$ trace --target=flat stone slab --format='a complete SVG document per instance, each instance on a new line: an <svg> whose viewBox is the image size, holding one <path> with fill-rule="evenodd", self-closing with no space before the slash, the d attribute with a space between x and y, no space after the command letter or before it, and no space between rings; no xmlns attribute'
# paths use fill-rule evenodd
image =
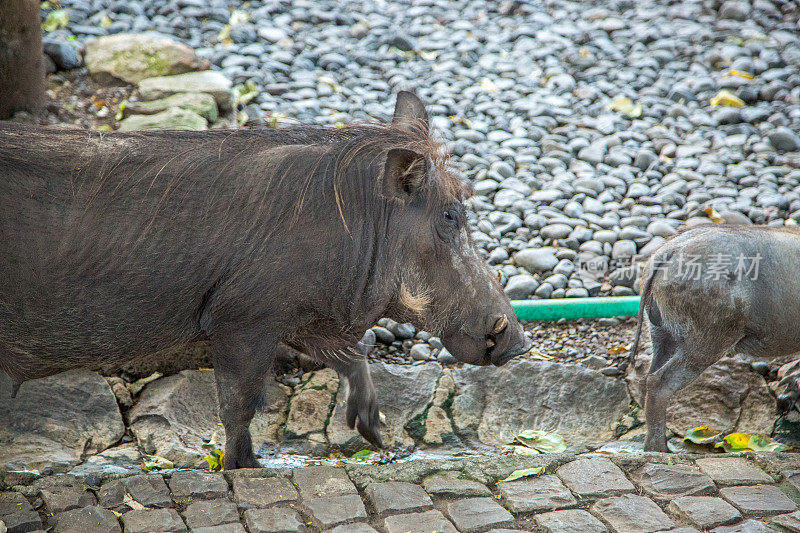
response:
<svg viewBox="0 0 800 533"><path fill-rule="evenodd" d="M750 519L735 525L729 526L720 526L711 530L712 533L775 533L775 531L762 522L752 519Z"/></svg>
<svg viewBox="0 0 800 533"><path fill-rule="evenodd" d="M239 523L232 523L216 526L193 528L191 533L247 533L243 525Z"/></svg>
<svg viewBox="0 0 800 533"><path fill-rule="evenodd" d="M491 498L485 497L480 497L451 501L446 506L446 514L461 533L470 533L483 530L490 527L503 527L513 525L514 516Z"/></svg>
<svg viewBox="0 0 800 533"><path fill-rule="evenodd" d="M340 524L352 522L360 520L365 520L368 516L363 502L358 494L345 494L345 495L304 499L304 503L320 526L324 528L332 527Z"/></svg>
<svg viewBox="0 0 800 533"><path fill-rule="evenodd" d="M421 486L410 483L402 482L386 482L384 483L374 483L368 486L365 491L366 496L376 513L380 515L395 513L418 511L432 509L433 503L430 497Z"/></svg>
<svg viewBox="0 0 800 533"><path fill-rule="evenodd" d="M697 466L706 474L717 483L721 485L746 485L762 483L773 483L774 480L767 474L759 468L743 458L737 457L710 457L696 460Z"/></svg>
<svg viewBox="0 0 800 533"><path fill-rule="evenodd" d="M445 497L463 497L490 496L491 492L488 487L476 481L465 479L460 479L451 475L434 475L424 480L423 485L424 489L430 494Z"/></svg>
<svg viewBox="0 0 800 533"><path fill-rule="evenodd" d="M294 533L298 531L302 531L303 523L299 514L293 509L286 507L274 507L267 509L248 509L244 514L245 521L247 525L247 530L251 533Z"/></svg>
<svg viewBox="0 0 800 533"><path fill-rule="evenodd" d="M709 529L717 526L735 523L743 517L737 509L721 498L706 496L685 496L674 499L670 502L668 507L669 511L688 520L701 529Z"/></svg>
<svg viewBox="0 0 800 533"><path fill-rule="evenodd" d="M174 506L170 495L170 491L161 475L155 474L141 474L112 481L103 485L98 492L99 505L103 507L113 509L119 512L125 512L131 508L124 503L126 492L135 501L147 507L154 508L165 508Z"/></svg>
<svg viewBox="0 0 800 533"><path fill-rule="evenodd" d="M637 482L648 495L658 499L670 499L683 496L707 495L716 492L716 486L708 476L700 472L698 468L685 465L667 465L651 463L641 468L637 474Z"/></svg>
<svg viewBox="0 0 800 533"><path fill-rule="evenodd" d="M507 482L502 482L497 485L504 506L514 513L524 513L540 511L547 511L574 506L577 502L572 494L556 475L545 475L538 477L533 477Z"/></svg>
<svg viewBox="0 0 800 533"><path fill-rule="evenodd" d="M591 506L591 511L609 524L615 530L619 532L630 532L653 533L674 528L675 525L656 503L646 497L629 494L613 497L597 501Z"/></svg>
<svg viewBox="0 0 800 533"><path fill-rule="evenodd" d="M772 518L769 524L776 526L781 530L786 530L795 533L800 532L800 510L792 513L778 515Z"/></svg>
<svg viewBox="0 0 800 533"><path fill-rule="evenodd" d="M3 521L8 531L13 532L24 532L41 530L43 528L41 519L39 515L32 507L28 501L21 493L15 492L0 492L0 521Z"/></svg>
<svg viewBox="0 0 800 533"><path fill-rule="evenodd" d="M423 512L397 515L387 517L384 521L384 527L387 533L458 533L458 531L449 520L446 519L442 513L436 510L432 510ZM347 533L351 533L352 530L347 530Z"/></svg>
<svg viewBox="0 0 800 533"><path fill-rule="evenodd" d="M148 509L146 510L132 510L122 515L121 519L124 526L125 533L180 533L189 531L177 511L173 509Z"/></svg>
<svg viewBox="0 0 800 533"><path fill-rule="evenodd" d="M561 510L545 513L535 515L534 519L537 525L547 533L607 533L608 530L604 524L585 510L573 510Z"/></svg>
<svg viewBox="0 0 800 533"><path fill-rule="evenodd" d="M300 496L305 500L313 498L357 494L356 487L347 475L344 469L325 466L313 466L304 468L296 469L292 471L293 479L299 490Z"/></svg>
<svg viewBox="0 0 800 533"><path fill-rule="evenodd" d="M95 506L88 506L83 508L71 510L54 516L53 521L55 524L53 531L57 533L77 532L86 533L121 533L122 530L116 517L110 510Z"/></svg>
<svg viewBox="0 0 800 533"><path fill-rule="evenodd" d="M232 501L221 499L216 500L204 500L191 503L186 509L183 514L190 529L194 529L200 527L206 527L215 526L232 523L239 521L239 516L236 505Z"/></svg>
<svg viewBox="0 0 800 533"><path fill-rule="evenodd" d="M377 533L379 532L367 524L359 523L352 524L346 524L338 526L332 529L326 531L325 533Z"/></svg>
<svg viewBox="0 0 800 533"><path fill-rule="evenodd" d="M296 502L299 497L296 489L288 479L278 478L236 477L233 481L234 498L240 509L265 508L277 503L286 502Z"/></svg>
<svg viewBox="0 0 800 533"><path fill-rule="evenodd" d="M57 486L49 488L44 488L39 492L44 502L48 513L55 514L74 509L77 509L97 504L97 500L95 496L92 492L86 490L81 486Z"/></svg>
<svg viewBox="0 0 800 533"><path fill-rule="evenodd" d="M621 469L610 460L603 457L577 459L560 467L556 472L570 490L582 498L602 497L634 491L635 487L625 476Z"/></svg>
<svg viewBox="0 0 800 533"><path fill-rule="evenodd" d="M228 492L228 485L222 474L217 473L203 472L194 470L176 471L169 481L169 486L176 501L180 501L187 503L198 500L207 500L225 498Z"/></svg>
<svg viewBox="0 0 800 533"><path fill-rule="evenodd" d="M746 515L759 516L768 516L795 511L797 507L792 500L777 487L772 485L756 485L752 486L745 486L727 487L720 489L720 495Z"/></svg>

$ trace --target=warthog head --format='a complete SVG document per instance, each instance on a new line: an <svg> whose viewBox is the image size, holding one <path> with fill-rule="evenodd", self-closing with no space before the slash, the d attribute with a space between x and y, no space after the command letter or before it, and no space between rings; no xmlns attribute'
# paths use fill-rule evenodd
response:
<svg viewBox="0 0 800 533"><path fill-rule="evenodd" d="M513 357L528 351L532 344L525 335L496 277L477 253L471 235L464 202L471 194L471 188L449 170L443 150L430 138L428 116L422 103L412 92L399 92L391 128L413 132L418 141L401 148L390 149L387 153L382 182L384 194L395 207L391 210L387 237L398 256L397 292L392 307L399 316L413 320L427 329L440 335L446 348L460 361L476 365L503 364Z"/></svg>

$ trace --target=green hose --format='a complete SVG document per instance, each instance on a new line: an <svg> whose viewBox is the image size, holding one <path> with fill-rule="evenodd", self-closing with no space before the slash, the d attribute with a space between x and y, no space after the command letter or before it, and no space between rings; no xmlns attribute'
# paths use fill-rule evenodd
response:
<svg viewBox="0 0 800 533"><path fill-rule="evenodd" d="M634 316L638 314L640 296L627 296L625 297L597 297L530 300L513 300L511 304L519 320L530 320L553 321L561 319L596 318L626 316Z"/></svg>

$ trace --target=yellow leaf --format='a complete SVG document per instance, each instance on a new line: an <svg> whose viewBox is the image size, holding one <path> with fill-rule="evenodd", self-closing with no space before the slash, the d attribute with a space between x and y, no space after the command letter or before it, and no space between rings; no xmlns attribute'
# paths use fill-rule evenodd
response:
<svg viewBox="0 0 800 533"><path fill-rule="evenodd" d="M209 466L209 471L219 471L223 469L224 465L224 451L220 449L213 449L210 455L203 457L207 462Z"/></svg>
<svg viewBox="0 0 800 533"><path fill-rule="evenodd" d="M48 12L41 26L44 31L53 31L67 26L69 19L67 11L63 9L59 9Z"/></svg>
<svg viewBox="0 0 800 533"><path fill-rule="evenodd" d="M104 14L101 19L99 24L101 25L99 26L106 28L111 26L112 25L112 21L108 15Z"/></svg>
<svg viewBox="0 0 800 533"><path fill-rule="evenodd" d="M530 353L532 358L536 359L545 360L551 360L555 358L556 357L546 354L545 354L536 350L532 350Z"/></svg>
<svg viewBox="0 0 800 533"><path fill-rule="evenodd" d="M711 99L710 104L713 106L720 106L741 107L745 107L745 102L738 97L732 93L726 90L721 90L718 94Z"/></svg>
<svg viewBox="0 0 800 533"><path fill-rule="evenodd" d="M461 117L457 115L453 115L449 117L450 119L453 123L465 125L468 129L472 127L471 123L468 119Z"/></svg>
<svg viewBox="0 0 800 533"><path fill-rule="evenodd" d="M721 443L716 444L716 447L722 447L726 452L747 450L751 438L749 434L737 432L736 433L732 433L726 436Z"/></svg>
<svg viewBox="0 0 800 533"><path fill-rule="evenodd" d="M703 209L704 213L708 216L710 220L716 223L720 224L726 222L717 211L712 207L708 206Z"/></svg>
<svg viewBox="0 0 800 533"><path fill-rule="evenodd" d="M628 97L618 97L613 100L606 106L607 110L622 113L631 118L636 118L642 115L642 108L641 104L636 104Z"/></svg>
<svg viewBox="0 0 800 533"><path fill-rule="evenodd" d="M134 499L130 493L125 492L123 500L123 503L129 507L133 510L144 510L148 508L142 504Z"/></svg>
<svg viewBox="0 0 800 533"><path fill-rule="evenodd" d="M480 86L484 91L489 92L496 92L497 88L493 81L488 78L484 77L481 81Z"/></svg>
<svg viewBox="0 0 800 533"><path fill-rule="evenodd" d="M537 476L544 471L544 466L525 469L519 469L514 471L506 478L501 481L511 481L526 477L533 476Z"/></svg>
<svg viewBox="0 0 800 533"><path fill-rule="evenodd" d="M687 431L684 435L684 440L692 442L696 444L707 444L712 442L722 433L716 429L710 428L707 424Z"/></svg>
<svg viewBox="0 0 800 533"><path fill-rule="evenodd" d="M169 460L165 458L155 455L144 455L144 457L141 465L141 469L146 472L152 470L166 469L170 469L174 468L174 464Z"/></svg>
<svg viewBox="0 0 800 533"><path fill-rule="evenodd" d="M132 383L126 383L125 386L133 396L137 395L147 384L153 381L162 377L162 373L156 372L145 378L142 378Z"/></svg>
<svg viewBox="0 0 800 533"><path fill-rule="evenodd" d="M567 447L563 437L557 433L539 430L524 430L515 437L515 441L525 446L536 450L542 453L559 453L565 451Z"/></svg>
<svg viewBox="0 0 800 533"><path fill-rule="evenodd" d="M616 355L630 351L631 347L631 344L622 344L615 347L609 349L608 352L611 355Z"/></svg>
<svg viewBox="0 0 800 533"><path fill-rule="evenodd" d="M745 79L751 80L754 79L754 75L748 72L739 70L731 69L728 74L727 76L730 77L739 77Z"/></svg>

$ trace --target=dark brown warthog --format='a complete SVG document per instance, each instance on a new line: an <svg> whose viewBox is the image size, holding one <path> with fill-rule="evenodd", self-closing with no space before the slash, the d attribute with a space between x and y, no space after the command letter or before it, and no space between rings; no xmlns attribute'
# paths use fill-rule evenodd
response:
<svg viewBox="0 0 800 533"><path fill-rule="evenodd" d="M360 430L375 441L379 424L365 361L342 356L381 315L412 320L441 335L444 343L457 358L471 364L501 364L531 347L501 288L473 249L463 203L469 188L446 169L446 158L429 135L427 113L414 94L400 92L392 124L329 129L304 126L271 131L163 132L120 134L0 126L0 367L17 383L72 368L131 358L203 335L210 340L220 400L220 416L226 431L226 468L256 466L248 429L278 342L330 361L354 382Z"/></svg>
<svg viewBox="0 0 800 533"><path fill-rule="evenodd" d="M675 237L656 250L646 265L637 333L631 353L631 365L635 360L645 309L648 317L653 346L653 357L647 376L642 381L642 395L648 427L645 445L647 451L667 451L666 428L666 410L670 399L724 355L742 354L754 357L778 357L800 351L800 330L797 326L797 315L800 310L800 293L795 286L800 278L800 233L782 228L755 226L720 226L712 225L689 230ZM794 382L789 396L779 399L784 403L796 400L800 391Z"/></svg>

